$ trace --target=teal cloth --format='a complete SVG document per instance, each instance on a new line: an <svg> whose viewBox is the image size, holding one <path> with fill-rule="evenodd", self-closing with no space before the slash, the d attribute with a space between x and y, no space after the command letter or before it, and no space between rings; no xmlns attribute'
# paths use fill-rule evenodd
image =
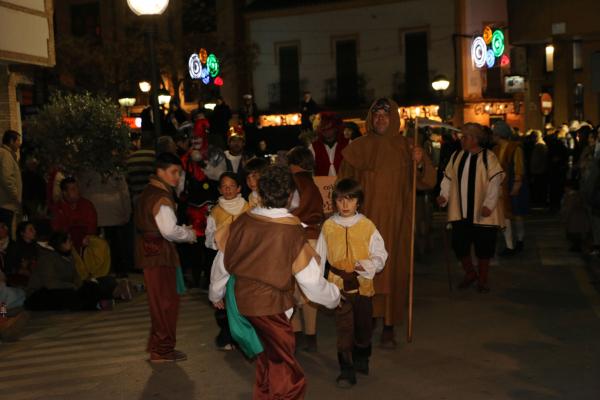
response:
<svg viewBox="0 0 600 400"><path fill-rule="evenodd" d="M176 289L178 294L181 295L185 294L187 288L186 288L184 279L181 267L176 267Z"/></svg>
<svg viewBox="0 0 600 400"><path fill-rule="evenodd" d="M226 288L225 301L228 321L232 337L248 358L253 358L264 351L262 344L254 328L246 318L239 313L235 296L235 278L232 274L227 283Z"/></svg>

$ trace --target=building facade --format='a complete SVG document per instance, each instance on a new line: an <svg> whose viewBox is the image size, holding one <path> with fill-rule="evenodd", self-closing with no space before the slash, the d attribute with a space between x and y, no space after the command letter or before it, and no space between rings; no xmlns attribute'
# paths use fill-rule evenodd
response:
<svg viewBox="0 0 600 400"><path fill-rule="evenodd" d="M251 83L259 108L285 112L297 107L303 92L308 90L319 105L353 116L364 116L365 108L377 97L392 97L402 106L422 106L407 116L433 116L426 113L438 113L437 106L443 98L448 106L443 114L456 125L471 121L489 124L498 119L504 119L514 126L523 128L522 93L507 93L504 87L505 77L512 74L511 63L498 61L492 68L476 68L471 57L471 47L474 39L488 26L505 33L505 60L511 60L511 50L506 1L482 0L396 0L366 1L356 0L317 2L255 0L248 5L245 13L248 38L258 46L259 52ZM431 88L432 80L440 74L448 78L451 86L440 95Z"/></svg>
<svg viewBox="0 0 600 400"><path fill-rule="evenodd" d="M32 84L36 66L49 67L55 66L55 56L53 22L53 0L3 0L0 4L0 134L9 128L21 132L21 104L23 100L21 88Z"/></svg>
<svg viewBox="0 0 600 400"><path fill-rule="evenodd" d="M576 0L567 2L558 0L538 1L528 1L508 0L512 43L522 49L526 62L522 72L528 81L525 101L526 123L528 127L541 128L544 122L550 122L555 126L573 119L582 120L590 120L596 124L600 121L600 29L596 21L600 13L600 2L593 0ZM541 108L540 98L543 93L549 93L553 100L552 112L544 118Z"/></svg>

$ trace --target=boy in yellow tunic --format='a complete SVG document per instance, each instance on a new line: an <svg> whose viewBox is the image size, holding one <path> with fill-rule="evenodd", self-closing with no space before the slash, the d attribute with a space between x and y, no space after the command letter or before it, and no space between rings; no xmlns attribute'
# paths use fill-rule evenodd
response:
<svg viewBox="0 0 600 400"><path fill-rule="evenodd" d="M356 384L355 372L369 374L369 360L371 353L372 319L373 312L372 299L374 292L373 279L375 274L383 270L388 254L385 249L383 239L373 222L357 211L365 195L359 183L351 179L342 179L335 186L332 197L337 212L324 223L317 244L317 251L320 256L322 269L327 259L331 266L328 273L328 280L339 287L344 300L336 312L337 348L341 373L336 380L338 387L349 387Z"/></svg>
<svg viewBox="0 0 600 400"><path fill-rule="evenodd" d="M205 232L206 239L205 244L207 248L217 250L215 239L216 232L234 221L241 215L250 209L249 204L245 201L241 195L241 186L237 174L230 172L225 172L220 176L219 183L219 191L221 195L218 200L218 204L213 207L207 220L207 226ZM215 312L215 318L217 323L220 328L220 332L215 339L215 344L219 350L227 351L234 349L234 342L231 335L227 319L226 311L217 309Z"/></svg>

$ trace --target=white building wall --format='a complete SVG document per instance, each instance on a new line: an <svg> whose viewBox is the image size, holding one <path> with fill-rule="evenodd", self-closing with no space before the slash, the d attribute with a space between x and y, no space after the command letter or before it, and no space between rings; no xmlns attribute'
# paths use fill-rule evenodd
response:
<svg viewBox="0 0 600 400"><path fill-rule="evenodd" d="M431 76L441 72L452 79L454 71L454 62L452 38L455 28L454 2L446 0L414 0L333 11L309 13L304 9L304 14L269 18L252 19L248 20L250 40L258 45L260 50L253 76L255 99L259 107L264 109L269 105L268 85L279 82L279 71L277 63L276 44L284 42L299 42L300 81L305 84L299 89L311 91L317 103L324 103L325 79L336 77L334 39L341 36L356 36L358 49L358 73L364 75L367 81L367 95L371 98L393 95L393 73L405 71L404 56L401 52L401 31L416 27L429 26L429 68Z"/></svg>

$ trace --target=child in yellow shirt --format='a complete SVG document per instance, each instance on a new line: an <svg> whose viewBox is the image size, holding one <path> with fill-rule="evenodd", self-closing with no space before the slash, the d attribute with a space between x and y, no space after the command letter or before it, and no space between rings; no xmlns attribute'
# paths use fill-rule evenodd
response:
<svg viewBox="0 0 600 400"><path fill-rule="evenodd" d="M368 375L371 350L372 324L372 297L374 293L373 279L375 274L383 270L388 255L385 248L383 239L372 221L358 212L364 197L363 190L358 182L351 179L342 179L335 186L332 196L336 213L324 222L318 241L316 249L320 256L322 270L327 259L330 265L327 279L339 287L344 300L335 312L336 320L338 360L342 371L335 381L339 387L349 387L356 384L356 372Z"/></svg>

